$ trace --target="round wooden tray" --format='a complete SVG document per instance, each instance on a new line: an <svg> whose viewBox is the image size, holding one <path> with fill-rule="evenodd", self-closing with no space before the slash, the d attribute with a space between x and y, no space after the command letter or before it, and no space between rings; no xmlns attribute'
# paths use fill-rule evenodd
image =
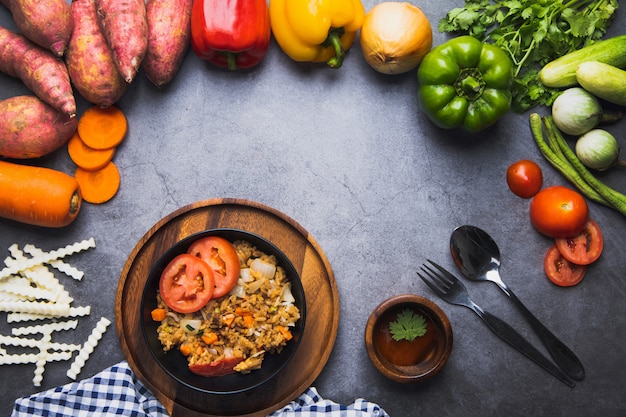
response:
<svg viewBox="0 0 626 417"><path fill-rule="evenodd" d="M280 408L296 398L309 387L325 366L335 343L339 317L339 303L337 286L332 270L324 254L314 239L295 221L279 211L258 203L245 200L224 198L200 201L181 208L161 220L144 235L132 251L122 271L116 294L116 323L118 335L123 352L131 368L137 376L161 402L172 416L264 416ZM224 395L217 394L211 395L200 393L173 380L154 360L142 335L140 306L142 293L151 269L161 255L176 242L189 235L207 229L220 227L244 229L264 237L272 242L287 255L300 275L306 295L307 319L303 338L294 357L280 374L263 386L244 393Z"/></svg>

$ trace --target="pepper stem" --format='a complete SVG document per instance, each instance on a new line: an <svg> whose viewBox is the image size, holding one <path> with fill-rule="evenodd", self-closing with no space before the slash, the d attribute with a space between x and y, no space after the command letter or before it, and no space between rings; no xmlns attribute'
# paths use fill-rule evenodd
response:
<svg viewBox="0 0 626 417"><path fill-rule="evenodd" d="M328 35L326 39L322 44L322 46L327 47L332 46L335 51L335 55L327 61L328 66L332 68L336 69L340 68L343 62L345 56L345 52L341 43L341 36L343 36L345 32L344 28L342 27L340 28L330 28Z"/></svg>
<svg viewBox="0 0 626 417"><path fill-rule="evenodd" d="M455 89L458 95L466 98L471 101L475 101L481 96L485 86L485 82L480 71L476 68L463 68L460 72L458 77L454 84Z"/></svg>
<svg viewBox="0 0 626 417"><path fill-rule="evenodd" d="M227 66L229 70L235 70L237 69L236 58L236 54L231 52L226 51L222 53L226 56Z"/></svg>

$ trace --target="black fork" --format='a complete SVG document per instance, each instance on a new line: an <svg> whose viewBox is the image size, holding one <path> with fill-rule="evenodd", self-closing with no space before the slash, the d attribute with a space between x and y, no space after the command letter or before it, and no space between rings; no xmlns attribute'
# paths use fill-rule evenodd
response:
<svg viewBox="0 0 626 417"><path fill-rule="evenodd" d="M483 309L472 301L464 284L457 278L445 269L432 261L428 260L432 267L425 264L420 267L424 275L417 272L418 276L441 298L450 304L467 307L476 313L496 335L564 383L573 388L576 384L545 356L513 328L502 320Z"/></svg>

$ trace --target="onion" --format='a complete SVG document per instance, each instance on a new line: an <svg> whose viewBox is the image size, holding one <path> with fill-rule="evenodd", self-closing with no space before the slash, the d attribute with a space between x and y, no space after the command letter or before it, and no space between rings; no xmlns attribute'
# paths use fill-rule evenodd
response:
<svg viewBox="0 0 626 417"><path fill-rule="evenodd" d="M198 333L199 330L202 323L201 320L188 318L187 317L185 318L180 320L180 326L186 333L194 335Z"/></svg>
<svg viewBox="0 0 626 417"><path fill-rule="evenodd" d="M360 31L360 42L363 55L367 63L377 71L386 74L398 74L407 72L417 67L423 58L431 50L433 38L431 24L420 8L406 2L384 2L376 5L367 13Z"/></svg>
<svg viewBox="0 0 626 417"><path fill-rule="evenodd" d="M616 139L607 131L600 129L594 129L581 136L577 141L575 147L576 154L582 163L589 168L599 170L606 170L616 165L626 166L626 162L619 160L619 145Z"/></svg>
<svg viewBox="0 0 626 417"><path fill-rule="evenodd" d="M552 106L552 115L555 125L564 133L571 135L581 135L593 129L602 119L602 108L600 103L596 97L579 87L574 87L566 90L555 99Z"/></svg>
<svg viewBox="0 0 626 417"><path fill-rule="evenodd" d="M276 270L276 266L268 262L264 261L259 258L255 258L252 262L250 266L251 272L258 274L258 276L269 279L274 277Z"/></svg>

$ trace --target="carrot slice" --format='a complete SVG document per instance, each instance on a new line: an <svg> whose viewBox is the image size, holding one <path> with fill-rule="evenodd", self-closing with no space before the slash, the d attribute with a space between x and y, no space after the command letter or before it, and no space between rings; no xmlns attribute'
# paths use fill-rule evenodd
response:
<svg viewBox="0 0 626 417"><path fill-rule="evenodd" d="M127 129L127 120L123 112L117 106L109 106L105 108L98 106L92 106L85 111L78 121L78 134L86 145L94 149L106 149L118 146L122 141L126 135Z"/></svg>
<svg viewBox="0 0 626 417"><path fill-rule="evenodd" d="M73 162L79 167L89 171L94 171L105 167L112 159L115 153L116 148L100 149L95 149L86 145L79 135L75 133L68 142L68 153Z"/></svg>
<svg viewBox="0 0 626 417"><path fill-rule="evenodd" d="M109 201L117 192L119 188L121 180L119 171L117 167L113 162L109 162L104 168L94 171L89 171L79 167L76 170L74 176L79 185L84 200L93 204L100 204Z"/></svg>

